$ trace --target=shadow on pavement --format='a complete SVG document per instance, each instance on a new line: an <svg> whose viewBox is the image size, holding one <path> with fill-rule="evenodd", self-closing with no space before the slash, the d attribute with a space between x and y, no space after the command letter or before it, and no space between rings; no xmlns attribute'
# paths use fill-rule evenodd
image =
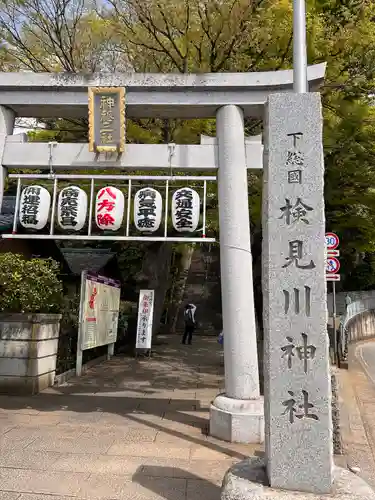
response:
<svg viewBox="0 0 375 500"><path fill-rule="evenodd" d="M87 425L91 423L105 425L105 419L102 423L100 418L109 413L123 417L121 421L116 420L116 424L131 428L134 423L148 427L152 429L190 442L227 455L226 456L241 459L246 457L242 454L230 449L230 443L215 444L207 438L208 428L208 420L194 415L193 411L191 415L180 412L185 406L191 410L191 401L174 400L175 406L181 410L166 414L163 419L161 414L151 410L152 406L156 407L165 400L152 399L149 411L138 411L127 407L127 402L121 402L125 398L89 396L82 395L65 397L48 394L42 394L29 398L20 398L8 396L0 397L0 408L7 410L33 410L50 412L52 411L59 412L74 412L78 414L91 413L94 418L87 421ZM169 427L170 421L188 426L183 431ZM189 434L189 426L199 431L195 434ZM150 416L158 417L153 420L149 420Z"/></svg>
<svg viewBox="0 0 375 500"><path fill-rule="evenodd" d="M170 336L168 345L157 345L154 358L137 360L121 357L116 357L109 361L91 368L83 377L71 379L66 385L49 389L35 396L25 397L0 396L0 409L7 410L0 413L0 418L16 419L12 413L22 413L25 418L29 415L34 425L43 425L42 412L46 413L45 420L49 426L55 417L57 425L66 423L80 425L110 427L115 426L126 430L136 426L150 428L158 432L202 446L234 458L242 459L244 455L235 450L235 446L208 437L209 408L223 381L223 368L220 364L221 350L215 338L196 339L195 346L181 346L179 337Z"/></svg>
<svg viewBox="0 0 375 500"><path fill-rule="evenodd" d="M157 495L156 499L171 500L195 500L199 499L206 500L219 500L221 488L218 485L201 478L191 473L185 471L177 467L171 467L149 466L146 465L134 474L132 480L136 483L147 489ZM145 475L145 471L153 474L149 476Z"/></svg>

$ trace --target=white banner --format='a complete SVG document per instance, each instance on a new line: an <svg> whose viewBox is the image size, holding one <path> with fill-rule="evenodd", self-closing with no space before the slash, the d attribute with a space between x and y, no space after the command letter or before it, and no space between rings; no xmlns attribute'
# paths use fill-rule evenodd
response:
<svg viewBox="0 0 375 500"><path fill-rule="evenodd" d="M84 350L94 348L103 345L115 343L117 338L119 308L120 306L120 282L98 275L88 273L83 275L85 280L85 291L84 296L81 300L83 310L82 319L82 334L81 349Z"/></svg>
<svg viewBox="0 0 375 500"><path fill-rule="evenodd" d="M136 349L151 349L152 337L153 312L154 306L154 290L140 290L139 300L138 317L137 330L136 345Z"/></svg>

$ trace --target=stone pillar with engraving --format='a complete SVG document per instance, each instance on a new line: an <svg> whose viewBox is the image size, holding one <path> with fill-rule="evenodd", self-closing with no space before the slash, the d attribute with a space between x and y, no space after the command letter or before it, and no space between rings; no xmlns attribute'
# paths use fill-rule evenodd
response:
<svg viewBox="0 0 375 500"><path fill-rule="evenodd" d="M224 476L220 500L300 500L304 499L321 500L326 494L332 500L375 500L375 493L362 479L346 469L335 467L333 461L331 402L327 324L325 268L325 229L323 179L322 116L320 95L315 93L270 95L266 108L265 131L263 209L263 245L264 357L265 458L254 456L232 466Z"/></svg>
<svg viewBox="0 0 375 500"><path fill-rule="evenodd" d="M322 116L320 95L316 93L301 94L275 94L270 96L266 110L265 162L264 169L263 255L265 412L265 436L268 476L271 487L318 493L331 492L333 460L331 402L327 325L325 263L324 173L322 139Z"/></svg>

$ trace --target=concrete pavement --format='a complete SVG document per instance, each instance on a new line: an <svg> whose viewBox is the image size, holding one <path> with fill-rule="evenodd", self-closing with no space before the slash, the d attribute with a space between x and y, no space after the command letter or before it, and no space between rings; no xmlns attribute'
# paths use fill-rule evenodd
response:
<svg viewBox="0 0 375 500"><path fill-rule="evenodd" d="M345 455L349 467L360 467L360 474L375 490L375 340L363 342L354 346L350 346L349 355L349 370L338 370L337 375L341 405L341 429Z"/></svg>
<svg viewBox="0 0 375 500"><path fill-rule="evenodd" d="M124 357L115 357L111 361L92 368L83 377L73 379L61 387L50 389L34 397L0 397L0 500L61 500L71 498L77 499L128 500L218 500L223 476L230 465L251 454L262 453L261 448L221 442L207 436L210 403L223 385L223 372L221 349L215 338L196 338L192 346L181 346L179 337L165 336L156 348L153 358L136 360Z"/></svg>

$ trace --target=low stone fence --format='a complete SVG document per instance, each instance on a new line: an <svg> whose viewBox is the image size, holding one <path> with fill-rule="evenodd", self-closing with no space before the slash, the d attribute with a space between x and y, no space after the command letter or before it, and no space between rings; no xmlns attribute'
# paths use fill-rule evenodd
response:
<svg viewBox="0 0 375 500"><path fill-rule="evenodd" d="M349 295L353 303L371 301L375 304L375 290L370 290L366 291L356 291L342 292L336 293L336 312L338 316L345 316L346 310L346 297ZM329 316L332 316L333 308L333 296L330 292L327 296L327 305Z"/></svg>
<svg viewBox="0 0 375 500"><path fill-rule="evenodd" d="M375 297L369 297L365 299L358 299L347 306L346 313L342 317L340 325L339 346L339 352L342 359L346 360L348 353L348 344L356 342L365 339L373 337L375 338Z"/></svg>
<svg viewBox="0 0 375 500"><path fill-rule="evenodd" d="M0 318L0 393L13 394L35 394L54 384L56 365L56 359L61 315L53 314L9 314L1 313Z"/></svg>

